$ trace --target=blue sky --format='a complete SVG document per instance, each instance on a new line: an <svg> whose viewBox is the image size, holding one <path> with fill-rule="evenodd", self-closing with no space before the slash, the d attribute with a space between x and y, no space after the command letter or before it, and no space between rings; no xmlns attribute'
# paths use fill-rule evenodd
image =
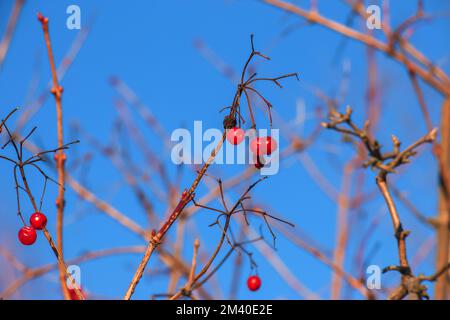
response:
<svg viewBox="0 0 450 320"><path fill-rule="evenodd" d="M117 114L114 104L117 97L109 82L111 76L118 76L128 84L149 107L168 132L180 127L192 128L194 120L202 120L204 127L220 128L222 122L221 107L230 104L236 87L201 55L193 43L200 39L238 73L250 51L249 35L254 33L256 48L270 56L273 60L258 64L258 73L270 76L293 72L300 73L300 81L285 81L282 91L265 83L260 87L272 103L277 113L288 122L296 116L296 104L300 99L305 102L307 118L302 127L294 129L300 135L309 135L320 120L313 117L315 108L320 102L307 88L314 85L332 96L339 88L344 63L350 64L349 89L342 106L349 104L355 109L355 119L361 124L365 117L367 77L366 47L347 39L343 51L335 55L342 37L319 26L305 25L302 20L256 1L118 1L65 1L26 2L8 54L0 73L0 115L6 114L12 107L20 106L23 113L46 87L50 74L41 28L36 18L37 10L49 17L55 58L59 63L80 31L66 29L66 6L76 3L81 8L82 28L92 27L88 37L62 82L64 89L63 104L67 139L80 138L82 142L69 152L69 160L93 150L88 141L75 135L72 129L76 123L100 141L109 142ZM256 201L297 225L295 232L307 233L327 254L333 251L335 239L336 204L320 190L299 161L292 158L284 162L279 173L257 187L254 192ZM382 115L376 134L382 144L390 146L390 134L395 134L407 145L427 132L404 67L377 52L376 59L379 69L379 83L382 90ZM142 240L79 198L68 188L65 236L65 255L69 259L89 250L144 244ZM360 219L352 228L345 267L352 275L362 271L355 267L353 258L364 234L374 217L381 214L380 222L366 247L375 251L366 258L367 263L385 266L396 262L396 247L391 224L383 200L378 195L359 211L351 212ZM93 298L118 298L123 296L141 255L122 255L82 264L82 284ZM147 219L120 175L109 162L95 152L90 168L76 171L75 177L84 177L87 186L143 226L147 228ZM0 242L11 249L27 266L34 267L55 261L42 235L35 246L24 248L17 243L16 235L20 222L16 214L12 172L8 164L2 161L1 199L0 214L4 222L0 226ZM420 154L395 180L395 185L406 194L422 212L433 216L436 210L436 167L426 146ZM293 274L308 288L328 299L331 274L328 268L290 243L280 235L277 239L277 253ZM307 153L337 190L341 187L342 165L355 153L348 147L342 147L339 134L324 131ZM439 18L430 23L420 24L412 38L413 44L449 73L449 18ZM256 293L247 292L244 281L251 271L246 258L237 298L304 298L284 282L270 264L255 248L249 246L255 257L264 286ZM193 238L199 235L203 245L211 250L219 234L219 230L206 227L215 219L209 212L200 211L188 226L184 254L186 261L190 261ZM33 142L48 148L56 145L54 100L48 99L27 127L39 126ZM60 299L55 272L24 285L15 298ZM398 205L406 228L414 231L408 239L411 257L432 234L429 229L419 224L404 207ZM147 276L136 290L136 298L147 298L152 294L165 292L168 280L163 276ZM162 151L162 142L134 115L143 128L148 144L168 166L171 176L175 178L176 168L170 161L170 154ZM395 26L415 12L414 1L392 1L391 23ZM323 14L344 22L350 11L339 1L318 1ZM438 125L441 96L427 86L423 86L434 124ZM55 229L55 186L50 186L43 209L48 214L50 231ZM232 266L231 259L218 274L224 296L228 297ZM243 166L212 167L212 171L225 179L242 170ZM444 1L425 1L427 12L441 12L450 10L449 3ZM0 35L4 29L13 1L1 1ZM432 273L434 256L432 250L417 268L417 272ZM6 286L6 275L15 274L1 258L0 290ZM375 189L373 172L367 171L364 189L368 191ZM397 283L397 274L383 276L383 283L387 286ZM181 186L187 187L194 176L186 168ZM165 204L155 200L155 208L161 217L166 212ZM149 263L149 270L160 269L163 265L156 258ZM144 163L135 146L131 151L137 163ZM38 191L42 181L32 176L33 185ZM359 298L345 289L342 297ZM267 119L260 113L257 120L268 126ZM257 230L262 222L255 218L252 225ZM208 190L202 185L197 194L202 195ZM354 27L363 28L357 18ZM292 30L287 36L280 37L287 29ZM281 140L281 149L287 145L287 140ZM230 199L236 199L237 193L230 193Z"/></svg>

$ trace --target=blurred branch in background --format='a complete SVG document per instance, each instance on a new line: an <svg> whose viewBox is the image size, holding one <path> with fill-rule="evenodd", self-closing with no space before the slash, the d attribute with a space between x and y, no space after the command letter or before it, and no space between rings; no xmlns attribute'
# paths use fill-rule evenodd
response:
<svg viewBox="0 0 450 320"><path fill-rule="evenodd" d="M25 0L16 0L9 18L4 35L0 42L0 72L6 56L10 45L11 40L13 37L19 17L23 7Z"/></svg>

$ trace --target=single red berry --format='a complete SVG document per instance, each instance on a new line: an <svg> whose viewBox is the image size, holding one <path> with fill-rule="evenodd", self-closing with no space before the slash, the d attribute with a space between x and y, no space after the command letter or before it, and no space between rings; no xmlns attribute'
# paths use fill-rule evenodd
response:
<svg viewBox="0 0 450 320"><path fill-rule="evenodd" d="M247 281L247 285L250 291L257 291L261 286L261 279L256 275L252 275L254 276L250 276Z"/></svg>
<svg viewBox="0 0 450 320"><path fill-rule="evenodd" d="M18 235L19 241L24 245L31 245L35 243L37 236L36 232L34 228L30 226L27 226L23 227L19 230Z"/></svg>
<svg viewBox="0 0 450 320"><path fill-rule="evenodd" d="M252 140L250 144L250 147L253 153L259 155L270 155L277 148L277 144L276 140L269 136L267 137L258 137Z"/></svg>
<svg viewBox="0 0 450 320"><path fill-rule="evenodd" d="M30 216L30 222L31 226L38 230L41 230L45 228L47 223L47 219L45 215L44 214L39 212L36 212Z"/></svg>
<svg viewBox="0 0 450 320"><path fill-rule="evenodd" d="M245 131L238 127L234 127L232 128L227 130L227 138L228 142L234 145L238 145L239 144L244 140L245 136Z"/></svg>
<svg viewBox="0 0 450 320"><path fill-rule="evenodd" d="M70 300L80 300L80 298L77 294L76 290L73 288L68 288L69 296L70 296ZM86 299L86 295L82 288L79 288L80 293L84 299Z"/></svg>

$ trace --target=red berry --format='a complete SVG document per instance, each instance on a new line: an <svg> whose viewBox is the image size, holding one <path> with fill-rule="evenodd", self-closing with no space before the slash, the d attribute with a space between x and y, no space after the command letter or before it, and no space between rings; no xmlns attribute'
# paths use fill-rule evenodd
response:
<svg viewBox="0 0 450 320"><path fill-rule="evenodd" d="M250 291L257 291L261 286L261 279L256 275L252 275L254 276L250 276L247 281L247 285Z"/></svg>
<svg viewBox="0 0 450 320"><path fill-rule="evenodd" d="M72 288L68 288L69 295L71 300L80 300L79 296L77 294L76 290ZM82 289L80 287L79 290L84 299L86 299L86 295Z"/></svg>
<svg viewBox="0 0 450 320"><path fill-rule="evenodd" d="M36 232L34 228L30 226L27 226L23 227L19 230L18 235L19 241L24 245L31 245L35 243L37 236Z"/></svg>
<svg viewBox="0 0 450 320"><path fill-rule="evenodd" d="M274 139L269 136L267 137L259 137L251 141L250 146L251 149L254 154L261 155L270 155L277 147L277 143Z"/></svg>
<svg viewBox="0 0 450 320"><path fill-rule="evenodd" d="M245 134L244 130L238 127L233 127L235 128L228 129L227 132L227 138L228 142L234 145L238 145L239 144L244 140Z"/></svg>
<svg viewBox="0 0 450 320"><path fill-rule="evenodd" d="M31 226L38 230L41 230L45 228L47 223L47 219L45 215L39 212L35 212L30 218L30 222Z"/></svg>

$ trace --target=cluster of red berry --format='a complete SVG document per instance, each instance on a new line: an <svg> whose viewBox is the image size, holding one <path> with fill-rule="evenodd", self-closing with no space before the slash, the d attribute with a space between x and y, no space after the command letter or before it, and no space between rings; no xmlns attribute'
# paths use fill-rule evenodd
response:
<svg viewBox="0 0 450 320"><path fill-rule="evenodd" d="M47 219L45 215L44 214L39 212L35 212L30 218L30 226L25 226L20 229L18 233L18 237L20 242L24 245L31 245L35 243L37 236L36 230L43 230L45 227L47 223Z"/></svg>
<svg viewBox="0 0 450 320"><path fill-rule="evenodd" d="M258 137L254 139L250 142L250 148L252 152L256 155L255 167L258 169L264 168L263 155L270 155L277 147L276 141L269 136L266 137ZM244 130L238 127L233 127L227 131L227 141L232 144L237 145L241 143L245 139L245 134ZM254 275L247 278L247 286L250 291L257 291L261 286L261 281L260 276Z"/></svg>
<svg viewBox="0 0 450 320"><path fill-rule="evenodd" d="M269 136L266 137L258 137L254 139L250 142L250 148L253 153L256 157L255 162L255 166L258 170L264 167L264 155L270 155L277 147L276 141ZM234 127L229 129L227 133L227 141L233 145L237 145L241 143L245 138L245 134L244 130L238 127Z"/></svg>

